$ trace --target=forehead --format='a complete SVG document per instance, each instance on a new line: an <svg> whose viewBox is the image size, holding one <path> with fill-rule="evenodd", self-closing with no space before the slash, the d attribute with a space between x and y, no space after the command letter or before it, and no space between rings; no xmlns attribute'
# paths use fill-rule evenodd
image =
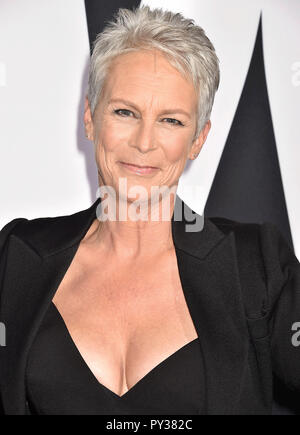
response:
<svg viewBox="0 0 300 435"><path fill-rule="evenodd" d="M197 98L195 89L192 81L181 74L176 68L171 65L162 53L157 50L145 50L143 51L126 53L115 58L110 65L105 87L105 92L107 99L116 98L128 98L132 97L143 98L155 97L157 101L171 100L178 103L193 106Z"/></svg>

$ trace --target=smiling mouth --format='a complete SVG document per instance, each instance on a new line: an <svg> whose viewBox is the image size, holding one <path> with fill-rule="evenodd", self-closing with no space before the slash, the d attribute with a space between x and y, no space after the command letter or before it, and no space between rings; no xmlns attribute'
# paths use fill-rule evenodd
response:
<svg viewBox="0 0 300 435"><path fill-rule="evenodd" d="M133 164L127 162L123 162L121 161L120 163L134 167L144 169L158 169L157 167L149 166L144 166Z"/></svg>
<svg viewBox="0 0 300 435"><path fill-rule="evenodd" d="M128 171L129 171L138 175L151 175L155 173L159 170L159 168L151 166L141 166L134 164L124 162L120 161L119 163Z"/></svg>

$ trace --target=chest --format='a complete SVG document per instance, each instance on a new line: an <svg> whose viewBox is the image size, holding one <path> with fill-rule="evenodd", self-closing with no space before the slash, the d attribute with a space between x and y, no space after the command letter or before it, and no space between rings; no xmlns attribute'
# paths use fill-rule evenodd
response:
<svg viewBox="0 0 300 435"><path fill-rule="evenodd" d="M197 334L190 315L181 285L174 251L171 255L158 259L155 264L138 264L125 267L119 264L109 264L101 261L101 267L94 263L84 271L80 259L73 261L58 289L53 299L78 350L97 380L118 395L124 394L157 365L186 344L196 338Z"/></svg>

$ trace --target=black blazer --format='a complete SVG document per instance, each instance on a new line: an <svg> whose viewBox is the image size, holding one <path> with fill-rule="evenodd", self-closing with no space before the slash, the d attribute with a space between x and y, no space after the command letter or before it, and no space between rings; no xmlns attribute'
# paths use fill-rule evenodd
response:
<svg viewBox="0 0 300 435"><path fill-rule="evenodd" d="M297 324L300 320L300 264L277 228L272 224L245 224L222 218L204 218L204 228L198 232L185 232L186 220L176 221L172 216L172 232L181 282L188 308L198 334L200 346L204 360L206 413L211 415L224 414L271 414L272 402L272 373L276 374L289 389L300 393L300 345L300 333L297 341ZM96 216L96 209L100 201L99 197L88 209L66 216L48 217L33 219L18 218L9 222L0 232L0 287L1 293L0 320L6 326L6 346L0 346L0 396L4 415L20 415L29 413L26 399L25 378L27 357L32 343L45 313L83 238ZM260 245L260 258L249 255L249 266L246 274L248 285L245 291L258 295L259 313L246 314L241 286L235 233L242 228L243 234L251 230ZM264 266L261 279L254 278L256 264L262 261Z"/></svg>

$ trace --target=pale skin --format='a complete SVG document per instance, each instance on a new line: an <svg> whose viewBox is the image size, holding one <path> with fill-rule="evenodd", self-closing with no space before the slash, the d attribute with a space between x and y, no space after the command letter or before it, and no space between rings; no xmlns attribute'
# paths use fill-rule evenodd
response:
<svg viewBox="0 0 300 435"><path fill-rule="evenodd" d="M129 391L160 363L182 347L198 336L187 307L180 281L170 221L111 221L101 222L96 218L79 245L78 250L53 299L65 322L71 336L83 358L98 382L120 397ZM158 51L142 51L119 56L114 60L102 95L92 116L87 98L85 104L84 122L87 136L94 144L95 157L99 172L99 184L113 186L117 192L119 177L127 177L128 187L138 184L144 186L150 194L150 186L176 186L187 162L200 152L211 126L209 120L195 140L197 97L192 82L183 77ZM149 177L128 172L119 161L158 167L157 171ZM170 220L174 210L170 207ZM125 196L124 201L133 201ZM127 100L127 104L116 99Z"/></svg>

